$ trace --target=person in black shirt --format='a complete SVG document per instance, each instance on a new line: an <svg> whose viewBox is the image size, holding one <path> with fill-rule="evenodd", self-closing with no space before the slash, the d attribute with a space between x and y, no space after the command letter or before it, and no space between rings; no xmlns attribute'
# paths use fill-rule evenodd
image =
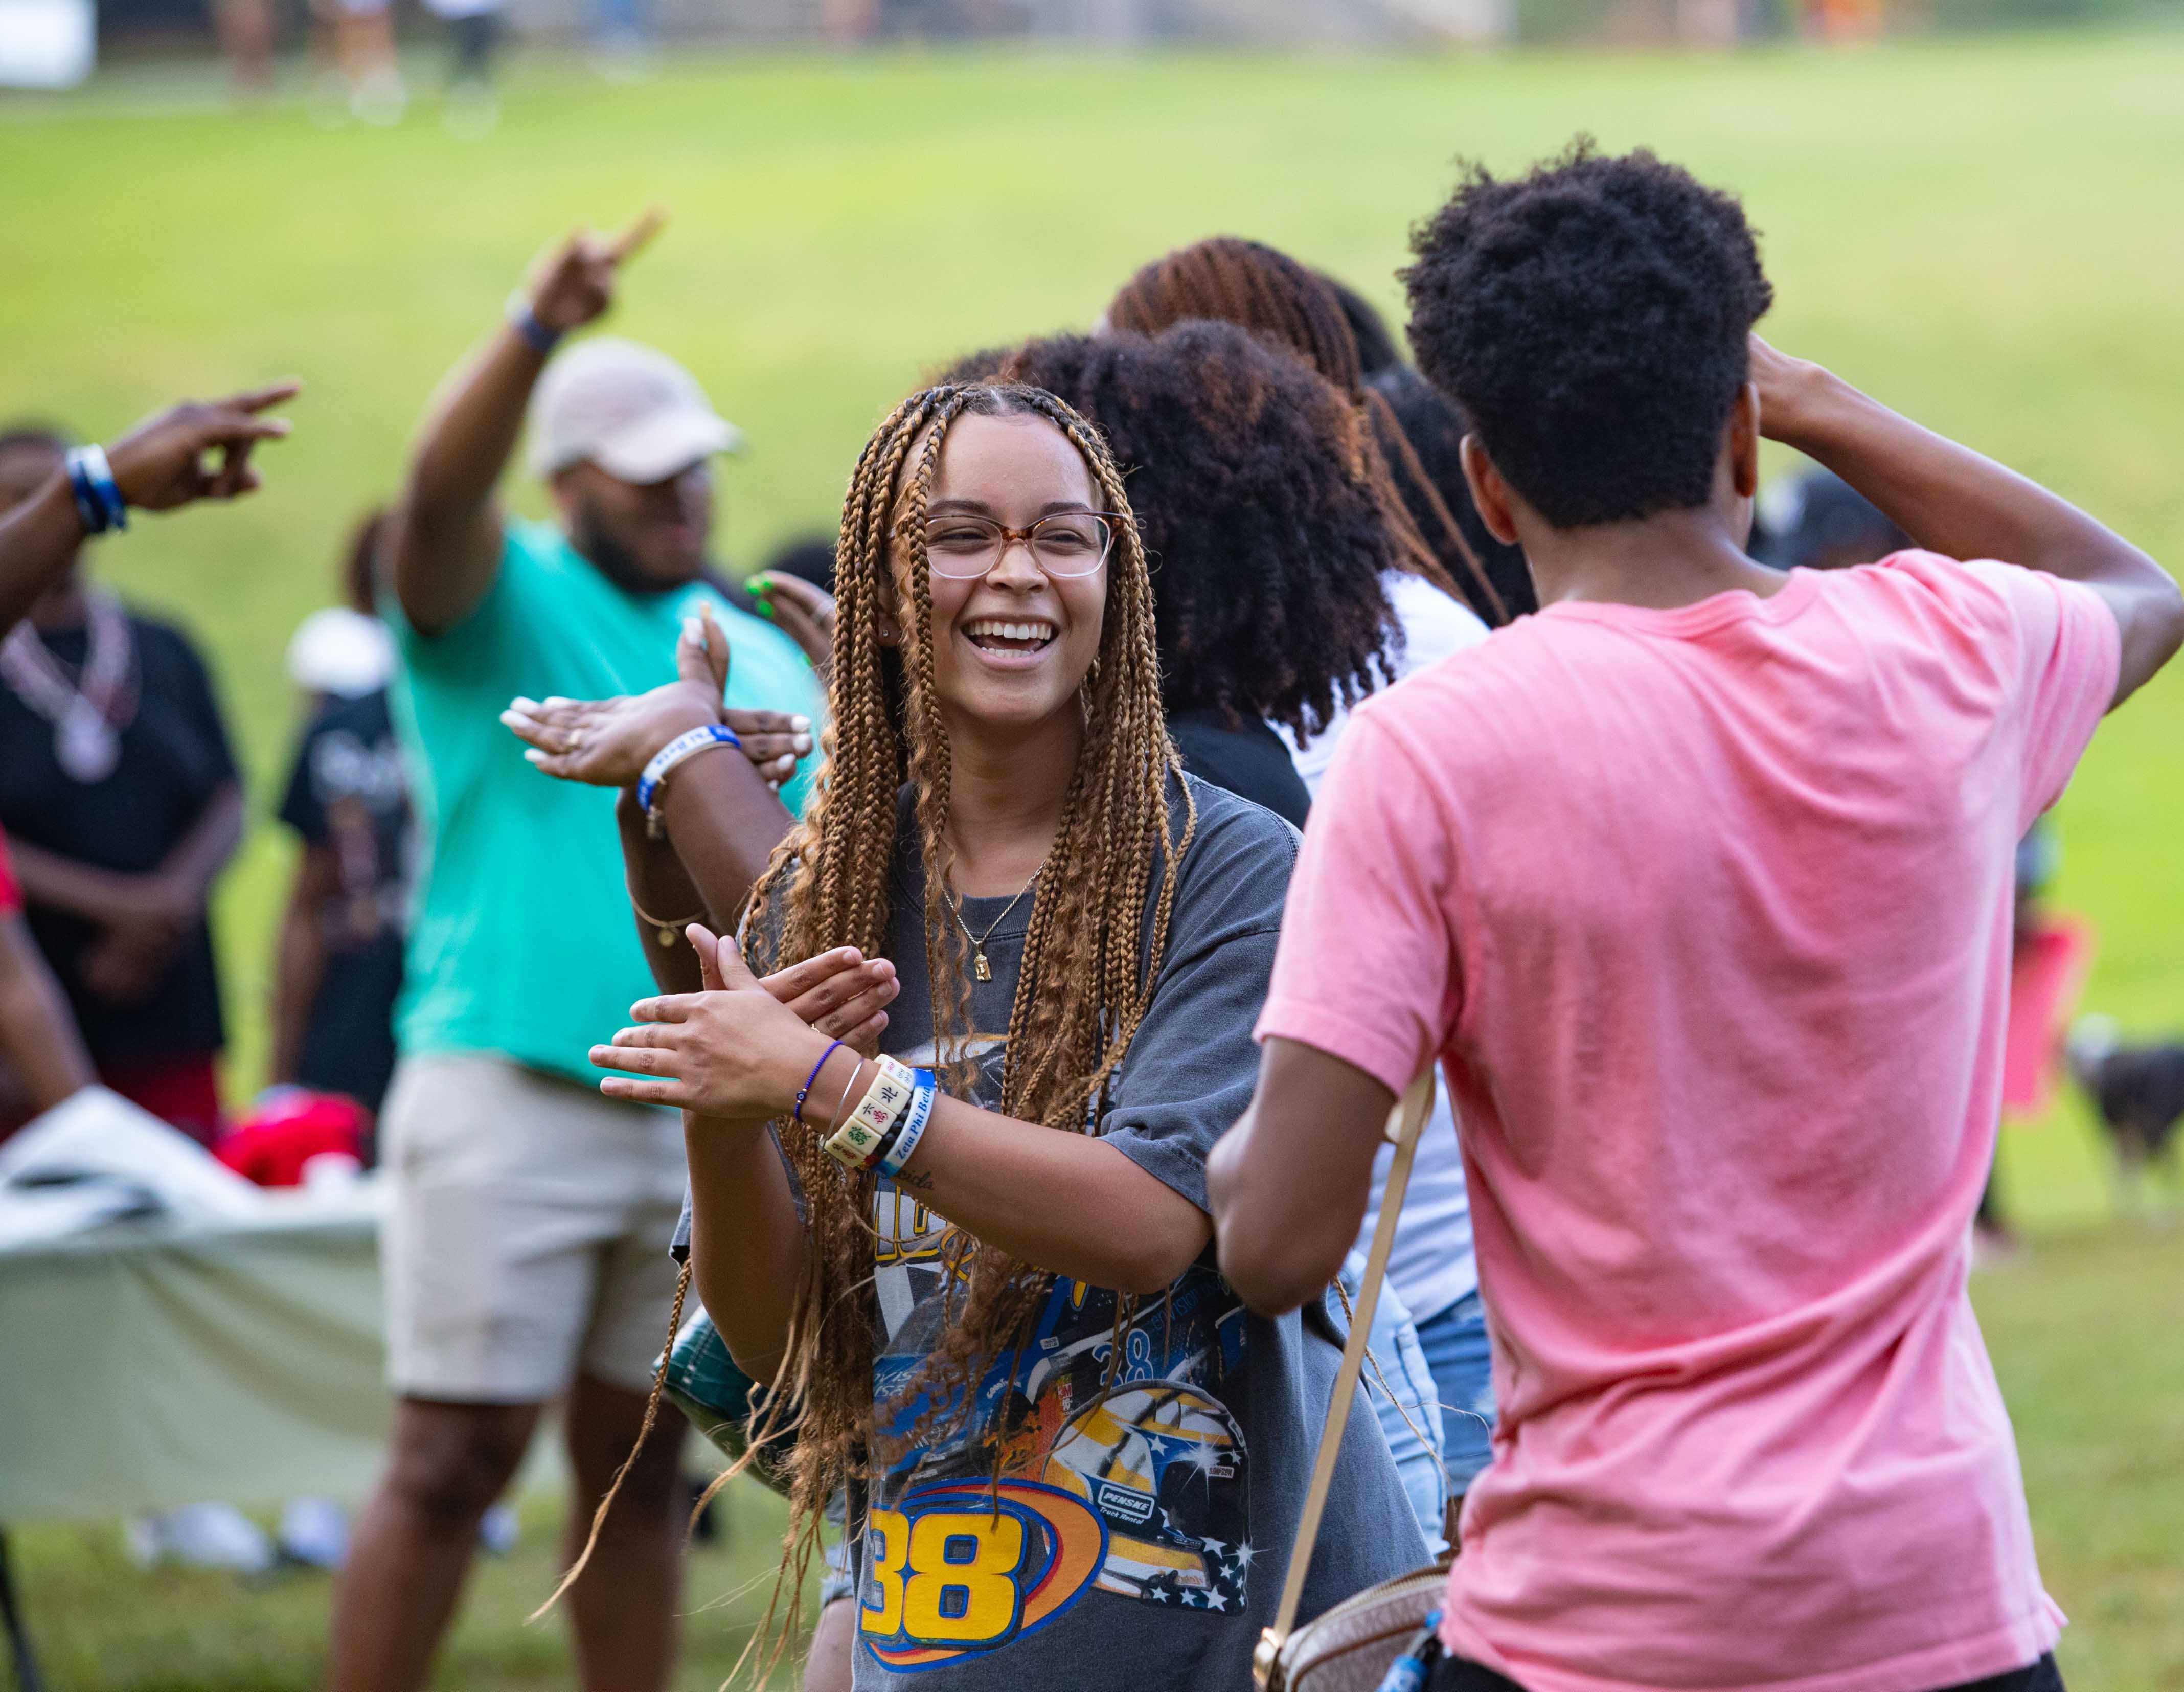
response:
<svg viewBox="0 0 2184 1692"><path fill-rule="evenodd" d="M392 643L372 612L372 566L384 514L374 513L358 527L344 569L348 605L315 613L299 629L289 650L289 673L314 701L278 814L303 845L280 934L276 965L270 1081L346 1095L377 1114L394 1065L392 1013L402 978L410 811L406 777L390 716L386 684L392 665Z"/></svg>
<svg viewBox="0 0 2184 1692"><path fill-rule="evenodd" d="M214 1064L225 1035L207 913L209 893L242 840L243 801L227 736L203 662L178 629L125 611L112 596L84 583L79 556L0 645L0 821L13 845L32 934L65 992L102 1082L208 1144L220 1124ZM0 508L29 499L52 482L66 445L50 432L20 429L0 436Z"/></svg>
<svg viewBox="0 0 2184 1692"><path fill-rule="evenodd" d="M1150 337L1119 332L1096 338L1060 336L968 356L948 378L1019 381L1054 393L1092 420L1123 466L1150 563L1164 711L1187 771L1303 825L1310 799L1273 722L1308 741L1335 713L1390 678L1394 622L1382 575L1401 563L1398 539L1362 473L1362 423L1340 392L1302 361L1227 322L1190 320Z"/></svg>

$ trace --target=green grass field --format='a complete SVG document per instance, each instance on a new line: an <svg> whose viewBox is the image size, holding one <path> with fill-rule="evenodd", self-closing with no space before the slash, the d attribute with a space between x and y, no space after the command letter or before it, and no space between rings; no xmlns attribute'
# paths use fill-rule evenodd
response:
<svg viewBox="0 0 2184 1692"><path fill-rule="evenodd" d="M1394 310L1407 228L1450 187L1459 154L1511 169L1588 131L1610 148L1646 143L1745 196L1779 292L1768 334L2079 499L2165 558L2184 557L2184 323L2176 307L2184 264L2184 34L1913 43L1844 57L1789 47L1736 57L1520 53L1486 58L1047 57L1015 53L681 59L654 81L612 87L553 64L513 66L503 124L482 143L452 140L428 103L393 131L314 128L298 101L229 112L209 72L131 73L66 98L0 98L0 416L37 412L103 437L168 399L292 373L308 383L292 441L265 455L269 490L238 510L148 521L98 550L99 574L192 625L214 654L261 815L272 803L295 723L279 655L299 617L329 599L337 546L355 514L392 487L423 400L550 236L664 200L675 221L630 276L616 327L683 356L753 443L722 482L723 556L746 568L775 539L832 523L847 469L870 424L925 369L968 347L1090 321L1119 279L1156 252L1212 232L1258 235L1351 278ZM2081 1689L2153 1692L2184 1684L2184 1251L2176 1237L2113 1220L2105 1159L2078 1105L2005 1137L2007 1198L2033 1237L2030 1256L1981 1282L1981 1306L2018 1421L2049 1584L2075 1619L2064 1664ZM140 1577L79 1530L42 1529L24 1548L31 1599L64 1688L304 1687L315 1680L325 1589L309 1580L243 1591L217 1578ZM2059 902L2094 919L2103 942L2088 999L2138 1032L2184 1028L2184 891L2175 840L2184 810L2184 673L2171 673L2103 730L2062 810ZM289 848L261 824L223 890L218 913L234 1039L230 1095L246 1098L262 1069L267 957ZM515 1625L548 1581L543 1525L526 1552L488 1571L443 1684L491 1688L566 1683L558 1633ZM749 1573L764 1509L748 1499L739 1553L701 1562L694 1589L710 1597ZM696 1617L690 1686L714 1684L733 1654L724 1619Z"/></svg>

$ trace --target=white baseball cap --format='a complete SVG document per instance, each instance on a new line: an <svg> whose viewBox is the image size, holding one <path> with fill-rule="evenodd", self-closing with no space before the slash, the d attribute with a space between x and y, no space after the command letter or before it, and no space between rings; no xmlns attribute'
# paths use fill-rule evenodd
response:
<svg viewBox="0 0 2184 1692"><path fill-rule="evenodd" d="M738 429L715 413L698 383L682 366L659 350L617 337L595 337L582 340L550 360L534 391L528 410L530 466L543 477L582 461L589 461L618 479L641 486L663 481L716 454L739 450L743 438Z"/></svg>
<svg viewBox="0 0 2184 1692"><path fill-rule="evenodd" d="M370 693L385 684L394 669L394 643L380 620L342 606L314 611L298 627L287 651L287 667L291 680L306 691L352 698Z"/></svg>

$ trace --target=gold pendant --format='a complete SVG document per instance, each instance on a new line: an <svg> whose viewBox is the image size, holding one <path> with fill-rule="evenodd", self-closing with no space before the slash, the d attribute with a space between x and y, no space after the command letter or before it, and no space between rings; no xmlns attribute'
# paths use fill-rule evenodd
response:
<svg viewBox="0 0 2184 1692"><path fill-rule="evenodd" d="M989 982L992 979L991 969L986 956L982 948L976 951L974 956L974 973L977 980L981 982Z"/></svg>
<svg viewBox="0 0 2184 1692"><path fill-rule="evenodd" d="M658 944L663 948L670 948L675 944L677 937L675 930L666 925L660 925L657 932Z"/></svg>

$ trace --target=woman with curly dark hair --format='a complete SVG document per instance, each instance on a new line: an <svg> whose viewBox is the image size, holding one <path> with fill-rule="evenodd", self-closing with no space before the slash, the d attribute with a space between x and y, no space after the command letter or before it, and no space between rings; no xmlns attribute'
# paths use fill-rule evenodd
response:
<svg viewBox="0 0 2184 1692"><path fill-rule="evenodd" d="M1124 471L1150 561L1162 694L1169 729L1191 771L1302 824L1309 796L1272 723L1308 743L1346 707L1394 675L1391 647L1400 645L1383 579L1402 556L1360 466L1362 425L1340 394L1303 365L1231 324L1193 321L1156 336L1056 337L970 355L948 372L954 381L982 377L1025 383L1059 394L1096 425Z"/></svg>
<svg viewBox="0 0 2184 1692"><path fill-rule="evenodd" d="M1236 323L1303 360L1345 394L1367 428L1365 468L1407 554L1405 570L1420 584L1429 584L1473 611L1489 627L1500 626L1529 603L1528 583L1497 580L1418 456L1394 414L1368 382L1367 374L1392 354L1392 340L1383 330L1368 354L1359 337L1352 310L1371 310L1361 299L1350 306L1333 282L1276 248L1240 237L1218 236L1169 253L1136 272L1112 300L1102 321L1111 329L1153 333L1178 321L1207 318Z"/></svg>

